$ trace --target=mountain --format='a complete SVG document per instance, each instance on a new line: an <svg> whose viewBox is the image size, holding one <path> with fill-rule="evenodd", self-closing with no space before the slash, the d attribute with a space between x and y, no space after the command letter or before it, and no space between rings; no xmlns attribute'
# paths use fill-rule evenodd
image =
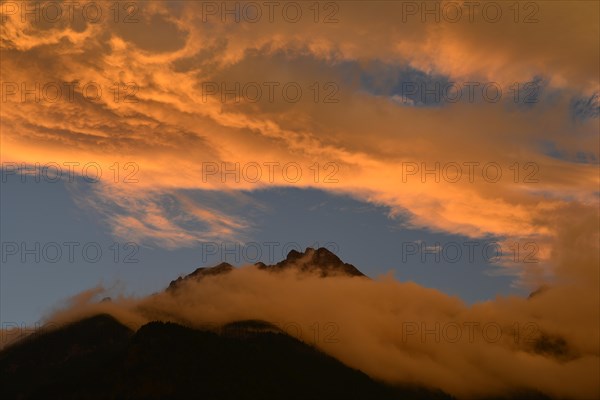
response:
<svg viewBox="0 0 600 400"><path fill-rule="evenodd" d="M43 335L29 338L0 352L0 395L3 399L24 398L148 399L175 398L214 399L361 399L451 399L439 391L413 387L394 387L375 381L362 372L348 367L337 360L287 335L271 324L261 321L241 321L226 325L219 331L195 330L173 323L151 322L133 332L108 315L99 315Z"/></svg>
<svg viewBox="0 0 600 400"><path fill-rule="evenodd" d="M54 330L33 334L0 350L0 399L161 399L184 398L219 400L270 399L334 400L449 399L453 397L433 388L410 385L394 386L378 381L307 344L287 334L271 323L257 320L233 321L218 328L194 329L173 323L151 322L134 331L108 315L97 315ZM315 272L324 278L335 275L365 277L362 273L327 250L309 248L303 253L291 251L285 260L273 265L257 264L256 267L275 273L291 269L310 273ZM533 342L530 352L548 354L563 362L572 358L571 350L564 339L546 334L539 341ZM185 277L172 281L167 290L174 290L186 280L200 279L229 273L235 268L225 262L211 268L200 268ZM528 390L493 399L548 400L546 396Z"/></svg>
<svg viewBox="0 0 600 400"><path fill-rule="evenodd" d="M254 264L257 268L271 272L277 272L296 269L295 270L304 273L316 273L322 277L340 276L359 277L367 277L351 264L345 263L333 253L325 248L314 249L309 247L303 252L299 252L295 250L291 250L285 259L273 265L267 265L261 262ZM169 284L167 291L171 291L175 290L184 282L190 280L199 280L209 276L213 276L227 274L236 268L227 262L223 262L213 267L202 267L183 277L178 278Z"/></svg>

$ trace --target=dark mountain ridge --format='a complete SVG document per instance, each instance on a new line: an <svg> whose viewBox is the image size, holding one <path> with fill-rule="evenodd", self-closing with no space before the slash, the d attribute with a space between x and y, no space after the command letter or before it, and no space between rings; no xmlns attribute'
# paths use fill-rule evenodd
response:
<svg viewBox="0 0 600 400"><path fill-rule="evenodd" d="M197 399L350 399L451 399L439 391L413 387L392 387L376 381L360 371L348 367L337 360L282 332L269 323L261 321L241 321L225 326L220 333L191 329L174 323L152 322L133 332L108 315L98 315L34 338L29 338L0 352L0 393L3 399L21 398L152 399L190 398Z"/></svg>

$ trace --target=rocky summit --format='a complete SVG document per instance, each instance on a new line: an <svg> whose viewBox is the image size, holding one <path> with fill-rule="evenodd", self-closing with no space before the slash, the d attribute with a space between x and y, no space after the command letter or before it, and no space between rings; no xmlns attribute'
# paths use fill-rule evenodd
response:
<svg viewBox="0 0 600 400"><path fill-rule="evenodd" d="M351 264L343 262L339 257L329 250L325 248L314 249L309 247L303 253L292 249L285 259L275 264L270 265L260 262L254 264L258 269L274 272L278 272L296 269L300 272L305 273L315 273L322 277L340 276L359 277L367 277ZM206 277L227 274L236 268L227 262L223 262L213 267L202 267L183 277L178 278L169 284L167 291L171 291L177 288L184 282L191 280L199 280Z"/></svg>
<svg viewBox="0 0 600 400"><path fill-rule="evenodd" d="M274 265L259 265L258 268L273 271L281 271L295 268L303 272L315 272L319 273L321 277L338 276L359 276L364 277L366 276L351 264L345 263L337 256L326 248L313 249L309 247L302 253L295 250L290 251L285 259Z"/></svg>

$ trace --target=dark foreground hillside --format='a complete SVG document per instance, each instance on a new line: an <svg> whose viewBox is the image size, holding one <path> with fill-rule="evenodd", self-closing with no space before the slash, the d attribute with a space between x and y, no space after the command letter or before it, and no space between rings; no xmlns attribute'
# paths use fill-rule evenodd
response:
<svg viewBox="0 0 600 400"><path fill-rule="evenodd" d="M442 393L416 388L391 388L291 337L264 323L243 322L230 325L219 333L191 329L172 323L152 322L133 332L109 316L100 315L42 335L38 335L6 349L0 353L0 398L5 399L33 398L88 399L161 398L210 399L362 399L449 399Z"/></svg>

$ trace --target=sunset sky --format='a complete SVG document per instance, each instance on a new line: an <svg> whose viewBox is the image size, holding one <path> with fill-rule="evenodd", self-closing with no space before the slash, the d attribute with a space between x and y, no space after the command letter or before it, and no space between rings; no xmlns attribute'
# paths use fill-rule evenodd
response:
<svg viewBox="0 0 600 400"><path fill-rule="evenodd" d="M161 290L179 275L224 261L240 266L258 261L277 263L292 249L327 247L371 277L413 283L452 296L465 307L509 318L513 296L524 298L542 286L564 288L533 313L539 315L560 305L579 310L570 329L560 315L550 325L590 334L584 347L597 365L599 279L598 266L600 5L597 1L483 2L472 10L466 2L354 1L277 3L177 1L96 2L87 8L10 1L2 2L0 87L2 254L0 312L1 323L34 324L64 306L68 297L101 284L109 295L145 296ZM103 251L97 262L85 258L81 250L87 242ZM65 242L79 242L70 261ZM553 386L549 392L576 396ZM580 396L595 392L584 384ZM475 245L472 260L466 242Z"/></svg>

